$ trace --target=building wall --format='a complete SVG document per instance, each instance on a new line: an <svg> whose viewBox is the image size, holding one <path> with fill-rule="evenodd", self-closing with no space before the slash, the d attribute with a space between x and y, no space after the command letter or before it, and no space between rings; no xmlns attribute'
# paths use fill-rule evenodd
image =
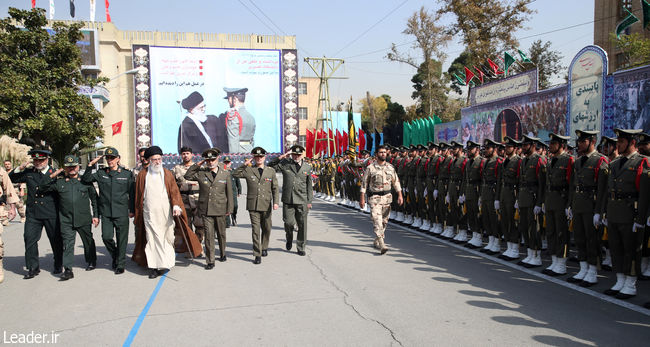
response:
<svg viewBox="0 0 650 347"><path fill-rule="evenodd" d="M645 38L650 38L650 30L644 30L642 26L643 17L641 5L641 2L637 0L595 0L594 27L594 44L600 46L607 52L609 63L609 74L624 66L620 55L620 51L615 50L610 40L610 35L615 32L617 24L628 14L622 10L623 4L629 4L632 13L640 20L627 29L626 34L637 33L642 33Z"/></svg>
<svg viewBox="0 0 650 347"><path fill-rule="evenodd" d="M134 87L133 76L123 73L132 69L132 45L137 44L176 47L212 48L269 49L296 49L295 36L284 36L245 34L207 33L140 31L121 31L113 23L101 22L84 22L84 28L96 29L99 42L99 60L100 70L97 75L112 79L105 85L110 94L109 102L104 102L100 110L104 116L102 127L105 132L104 145L116 147L120 153L122 158L121 163L129 168L135 166L135 155L137 151L135 147L134 108ZM121 134L112 136L111 125L121 120L123 122ZM63 21L67 24L77 23L73 21ZM83 71L87 73L94 73L97 71Z"/></svg>
<svg viewBox="0 0 650 347"><path fill-rule="evenodd" d="M318 106L319 93L320 79L315 77L301 77L299 80L299 85L302 83L306 84L306 94L299 94L299 108L306 108L307 110L308 120L300 119L299 122L299 131L300 139L304 140L306 135L306 130L316 128L319 113ZM299 144L305 146L305 143L299 140Z"/></svg>

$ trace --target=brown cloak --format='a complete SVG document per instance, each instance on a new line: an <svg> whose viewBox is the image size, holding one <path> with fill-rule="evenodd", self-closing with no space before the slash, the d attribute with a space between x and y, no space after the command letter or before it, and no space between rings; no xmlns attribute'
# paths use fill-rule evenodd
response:
<svg viewBox="0 0 650 347"><path fill-rule="evenodd" d="M164 182L171 206L180 206L182 210L181 216L174 217L175 227L175 248L177 253L183 253L189 251L185 241L188 240L193 256L196 257L200 255L202 251L202 247L200 242L194 232L190 229L186 212L182 198L174 177L173 173L164 168ZM148 169L145 168L138 173L135 183L135 214L134 223L136 227L136 240L132 258L139 266L147 267L147 261L144 249L147 243L144 226L143 207L143 198L146 179Z"/></svg>

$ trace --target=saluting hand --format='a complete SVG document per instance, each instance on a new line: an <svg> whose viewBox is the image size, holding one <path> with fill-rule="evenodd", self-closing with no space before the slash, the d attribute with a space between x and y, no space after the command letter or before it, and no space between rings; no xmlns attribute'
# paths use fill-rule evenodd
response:
<svg viewBox="0 0 650 347"><path fill-rule="evenodd" d="M62 172L65 170L62 168L60 168L58 169L50 175L50 179L51 177L52 179L56 177Z"/></svg>
<svg viewBox="0 0 650 347"><path fill-rule="evenodd" d="M104 158L104 155L97 157L91 161L89 162L89 166L90 166L94 165L103 158Z"/></svg>
<svg viewBox="0 0 650 347"><path fill-rule="evenodd" d="M245 166L251 166L252 158L249 157L248 159L247 157L244 163Z"/></svg>

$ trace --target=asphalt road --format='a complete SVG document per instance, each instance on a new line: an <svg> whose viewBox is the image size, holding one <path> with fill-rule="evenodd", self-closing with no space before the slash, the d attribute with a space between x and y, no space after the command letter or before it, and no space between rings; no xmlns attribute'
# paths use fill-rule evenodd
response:
<svg viewBox="0 0 650 347"><path fill-rule="evenodd" d="M284 249L285 240L280 209L273 214L273 229L269 252L260 265L253 264L249 218L241 195L239 199L239 226L228 228L227 263L218 262L213 270L205 271L203 259L189 260L178 254L177 265L166 276L153 280L147 279L147 272L129 260L125 275L115 275L110 269L110 258L105 251L98 228L93 231L98 248L98 269L85 272L81 241L77 240L74 279L63 283L49 272L52 268L51 250L44 232L40 242L41 274L32 280L23 280L24 270L22 224L14 222L4 230L6 279L0 286L0 326L2 343L6 344L41 334L57 334L57 344L67 346L109 345L160 346L190 345L201 346L297 345L358 346L523 346L542 345L565 346L644 346L650 342L650 312L637 305L650 300L650 282L639 282L639 297L627 303L598 294L613 284L612 273L603 273L598 286L586 290L566 283L563 278L555 279L504 262L394 225L389 226L386 240L390 250L382 257L372 246L373 235L369 215L317 200L309 216L307 256L301 257ZM133 237L131 232L128 254L133 250Z"/></svg>

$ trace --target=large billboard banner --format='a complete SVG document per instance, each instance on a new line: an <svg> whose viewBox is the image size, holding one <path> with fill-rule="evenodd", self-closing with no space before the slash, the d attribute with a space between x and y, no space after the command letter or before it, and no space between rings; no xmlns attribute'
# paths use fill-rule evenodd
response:
<svg viewBox="0 0 650 347"><path fill-rule="evenodd" d="M607 59L606 54L599 46L587 46L580 51L574 58L569 68L569 91L570 95L569 100L570 105L567 122L569 126L569 134L574 141L576 139L575 130L601 131L603 115L604 87L604 83L607 72Z"/></svg>
<svg viewBox="0 0 650 347"><path fill-rule="evenodd" d="M613 128L632 129L641 129L646 133L650 132L650 65L613 74L613 85L611 93L606 98L606 105L612 104L614 109L612 119L604 123L603 130L603 135L608 136L614 136Z"/></svg>
<svg viewBox="0 0 650 347"><path fill-rule="evenodd" d="M206 148L216 147L225 153L250 153L253 147L260 146L271 152L282 152L282 139L281 54L281 50L246 50L166 47L149 46L148 51L148 67L150 76L150 124L151 144L160 146L165 153L177 153L181 147L191 147L194 153L202 153Z"/></svg>

